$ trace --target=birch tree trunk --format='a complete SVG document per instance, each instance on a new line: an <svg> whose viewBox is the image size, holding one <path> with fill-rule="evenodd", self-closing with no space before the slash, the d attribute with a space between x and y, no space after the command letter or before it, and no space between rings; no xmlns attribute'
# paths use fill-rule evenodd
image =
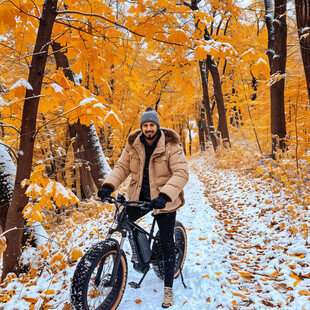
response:
<svg viewBox="0 0 310 310"><path fill-rule="evenodd" d="M14 183L15 179L14 177L16 173L16 168L9 154L6 150L4 145L2 144L0 139L0 226L2 231L5 231L5 226L8 209L13 195Z"/></svg>
<svg viewBox="0 0 310 310"><path fill-rule="evenodd" d="M23 108L19 150L17 162L17 170L13 196L11 204L8 210L5 231L12 230L5 234L7 241L7 248L3 256L3 270L2 279L4 279L9 272L18 271L17 265L21 250L21 243L24 225L24 220L22 211L29 200L25 194L26 188L21 186L22 180L30 178L33 156L33 152L35 137L37 112L46 63L48 55L48 49L52 31L56 16L57 4L57 0L46 0L43 5L42 15L41 16L29 74L28 81L32 88L26 90L26 95Z"/></svg>

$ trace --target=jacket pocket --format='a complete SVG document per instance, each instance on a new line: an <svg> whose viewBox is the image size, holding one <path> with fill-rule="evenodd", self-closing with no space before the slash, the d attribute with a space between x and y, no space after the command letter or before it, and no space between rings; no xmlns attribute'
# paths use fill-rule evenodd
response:
<svg viewBox="0 0 310 310"><path fill-rule="evenodd" d="M156 178L165 177L165 176L167 177L171 175L171 172L168 166L168 164L166 156L162 156L154 158L154 166L155 174Z"/></svg>
<svg viewBox="0 0 310 310"><path fill-rule="evenodd" d="M137 156L139 155L135 153L131 156L130 163L130 171L133 178L133 175L137 175L139 170L140 160L139 156Z"/></svg>

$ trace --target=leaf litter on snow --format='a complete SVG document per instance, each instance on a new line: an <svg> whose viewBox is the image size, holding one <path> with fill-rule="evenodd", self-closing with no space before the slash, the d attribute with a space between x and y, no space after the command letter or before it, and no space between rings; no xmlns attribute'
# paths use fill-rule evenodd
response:
<svg viewBox="0 0 310 310"><path fill-rule="evenodd" d="M177 214L177 218L185 225L188 238L188 249L183 273L188 288L184 289L179 277L174 283L175 304L171 309L266 309L272 307L287 309L307 309L309 303L310 253L309 248L303 227L309 215L301 202L288 191L272 179L262 177L267 168L261 170L256 167L241 170L227 165L228 161L209 154L193 156L190 162L191 171L190 180L185 189L186 204ZM0 294L5 297L0 305L4 309L69 309L69 289L76 263L89 247L103 238L111 222L111 206L102 207L95 202L90 202L85 208L74 212L71 219L66 219L66 225L54 232L49 232L49 242L37 249L29 246L22 254L23 263L28 263L31 268L26 274L17 277L12 274L1 288ZM151 270L138 290L127 285L126 290L119 309L160 309L163 296L163 284ZM134 271L130 262L131 251L127 242L125 248L129 268L128 281L139 281L141 274ZM148 216L140 221L144 228L150 225L152 217ZM257 158L247 159L247 163L257 162ZM126 191L124 186L121 191Z"/></svg>

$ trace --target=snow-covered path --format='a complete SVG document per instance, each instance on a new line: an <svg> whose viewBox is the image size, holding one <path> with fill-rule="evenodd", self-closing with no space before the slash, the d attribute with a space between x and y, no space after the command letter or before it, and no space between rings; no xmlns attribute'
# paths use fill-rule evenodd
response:
<svg viewBox="0 0 310 310"><path fill-rule="evenodd" d="M185 189L186 206L181 208L177 215L177 219L183 223L187 230L188 244L187 255L183 273L187 287L185 290L179 276L175 281L174 285L175 305L170 309L214 309L221 304L225 308L231 307L233 299L231 293L226 293L227 287L224 288L219 280L225 273L225 258L228 254L224 246L217 242L218 235L214 230L214 225L219 226L218 220L215 217L217 213L210 206L204 194L205 190L205 186L197 177L196 173L191 173L190 180ZM121 310L130 309L162 309L161 304L163 296L163 282L158 279L154 273L150 271L139 289L133 289L128 285L119 309ZM129 269L128 281L138 281L142 275L135 272L129 262Z"/></svg>

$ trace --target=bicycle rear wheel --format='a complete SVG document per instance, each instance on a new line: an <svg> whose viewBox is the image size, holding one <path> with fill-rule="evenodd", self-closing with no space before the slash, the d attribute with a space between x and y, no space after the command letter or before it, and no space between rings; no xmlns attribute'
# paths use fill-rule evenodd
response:
<svg viewBox="0 0 310 310"><path fill-rule="evenodd" d="M74 273L71 286L71 305L72 309L81 310L113 310L117 308L123 296L126 285L127 277L127 261L124 253L121 249L121 254L119 266L116 275L116 279L112 287L110 281L115 263L115 259L117 255L117 247L114 241L103 241L90 248L82 258L78 264Z"/></svg>
<svg viewBox="0 0 310 310"><path fill-rule="evenodd" d="M176 255L174 273L174 278L177 278L180 272L183 267L185 260L187 248L187 238L185 229L182 223L176 220L174 231L175 249ZM152 249L152 259L156 260L162 259L163 256L162 251L162 246L160 241L154 241ZM157 277L164 281L164 262L162 261L157 263L153 263L153 269ZM156 237L159 237L159 232L157 232Z"/></svg>

